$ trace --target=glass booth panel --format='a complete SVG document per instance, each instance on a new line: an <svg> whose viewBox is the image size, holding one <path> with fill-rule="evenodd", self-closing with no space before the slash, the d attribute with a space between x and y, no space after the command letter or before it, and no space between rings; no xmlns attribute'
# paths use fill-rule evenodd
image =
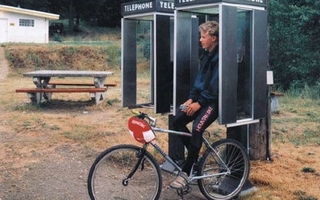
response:
<svg viewBox="0 0 320 200"><path fill-rule="evenodd" d="M122 79L122 107L135 107L139 104L152 103L152 75L152 68L153 70L152 61L152 36L153 28L152 21L144 19L122 19L122 41L122 63L121 67Z"/></svg>
<svg viewBox="0 0 320 200"><path fill-rule="evenodd" d="M136 102L138 105L145 104L153 103L153 77L152 54L153 56L152 47L152 35L153 29L152 25L153 25L152 21L140 20L136 20L136 49L137 55L136 53L137 68L136 72L137 80L136 88L137 92L136 98Z"/></svg>
<svg viewBox="0 0 320 200"><path fill-rule="evenodd" d="M155 113L161 113L170 112L172 103L173 83L173 23L174 25L173 17L169 15L151 15L146 16L136 17L133 19L122 19L122 38L123 36L122 50L122 107L137 107L144 106L153 107Z"/></svg>
<svg viewBox="0 0 320 200"><path fill-rule="evenodd" d="M252 82L253 84L252 75L252 38L252 11L238 9L237 12L237 54L238 72L237 95L237 120L245 119L248 118L252 118Z"/></svg>

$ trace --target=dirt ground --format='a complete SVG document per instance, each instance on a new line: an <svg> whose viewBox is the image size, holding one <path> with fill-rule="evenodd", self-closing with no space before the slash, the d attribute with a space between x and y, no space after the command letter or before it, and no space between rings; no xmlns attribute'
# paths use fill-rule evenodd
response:
<svg viewBox="0 0 320 200"><path fill-rule="evenodd" d="M14 88L32 86L30 78L12 76L3 55L3 48L0 49L0 108L0 200L82 200L89 199L87 192L86 179L91 165L98 154L112 145L123 143L133 143L126 128L126 119L131 115L129 110L122 108L119 101L121 92L120 85L120 71L116 71L115 75L106 81L118 83L117 87L109 89L107 93L108 99L102 105L94 106L87 100L87 96L83 94L76 96L61 95L58 100L54 100L49 104L38 107L31 106L25 94L15 94ZM320 199L320 145L309 145L297 147L291 144L276 143L272 146L273 162L261 161L252 161L251 166L250 181L253 185L256 191L241 199L271 199L280 200L284 199L313 200ZM198 190L196 185L192 185L193 191L184 197L188 200L195 200L204 199ZM179 199L175 192L165 187L162 193L161 199ZM160 125L166 125L166 116L158 116ZM167 137L159 136L160 145L166 146ZM316 170L311 173L304 173L300 171L306 167ZM169 183L171 177L166 177L165 186Z"/></svg>

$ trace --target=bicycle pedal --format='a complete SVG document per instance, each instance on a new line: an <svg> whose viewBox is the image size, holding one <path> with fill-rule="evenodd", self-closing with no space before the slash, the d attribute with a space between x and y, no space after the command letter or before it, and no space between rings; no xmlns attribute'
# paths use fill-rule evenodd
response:
<svg viewBox="0 0 320 200"><path fill-rule="evenodd" d="M192 190L192 189L188 184L187 186L181 189L177 189L176 191L177 191L178 196L182 197L182 196L191 192Z"/></svg>

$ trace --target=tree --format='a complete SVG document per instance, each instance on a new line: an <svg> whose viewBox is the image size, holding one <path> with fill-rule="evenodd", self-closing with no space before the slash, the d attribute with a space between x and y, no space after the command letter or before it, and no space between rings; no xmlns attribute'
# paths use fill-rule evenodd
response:
<svg viewBox="0 0 320 200"><path fill-rule="evenodd" d="M106 0L102 1L97 10L98 12L98 17L97 15L98 21L98 25L101 26L116 27L120 27L121 25L121 4L124 3L132 1L132 0Z"/></svg>
<svg viewBox="0 0 320 200"><path fill-rule="evenodd" d="M0 4L12 6L19 6L23 8L56 13L61 15L61 19L68 19L69 27L69 32L76 31L80 31L80 21L90 22L93 18L98 22L97 24L98 26L119 27L121 26L121 3L128 2L132 0L98 0L94 1L80 0L44 0L40 1L36 0L0 0Z"/></svg>
<svg viewBox="0 0 320 200"><path fill-rule="evenodd" d="M270 63L275 75L275 82L285 90L294 87L302 88L306 84L311 85L319 84L320 72L320 59L319 61L320 53L319 46L320 40L317 34L320 30L319 22L320 16L320 1L302 0L272 0L270 4Z"/></svg>

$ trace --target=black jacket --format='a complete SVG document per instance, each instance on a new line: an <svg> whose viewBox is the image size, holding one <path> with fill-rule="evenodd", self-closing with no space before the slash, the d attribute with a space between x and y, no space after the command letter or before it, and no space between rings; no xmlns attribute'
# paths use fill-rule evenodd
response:
<svg viewBox="0 0 320 200"><path fill-rule="evenodd" d="M189 98L190 98L194 101L192 102L197 102L202 106L206 105L206 104L214 102L218 102L219 86L219 49L218 44L213 51L209 53L210 52L206 51L200 60L200 70L196 77L193 88L191 90L189 94Z"/></svg>

